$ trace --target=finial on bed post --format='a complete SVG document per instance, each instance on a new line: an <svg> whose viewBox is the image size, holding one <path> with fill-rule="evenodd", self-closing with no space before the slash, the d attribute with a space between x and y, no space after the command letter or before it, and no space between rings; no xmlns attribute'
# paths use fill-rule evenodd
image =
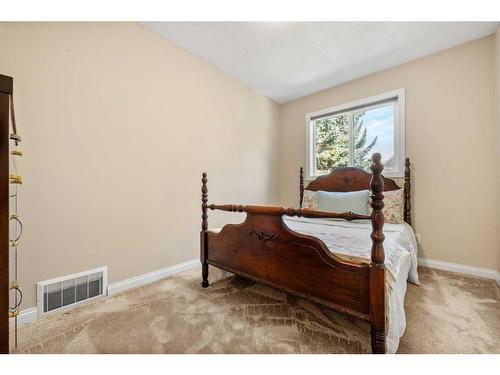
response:
<svg viewBox="0 0 500 375"><path fill-rule="evenodd" d="M300 195L299 207L302 208L304 191L304 184L303 171L303 167L300 167L299 177Z"/></svg>
<svg viewBox="0 0 500 375"><path fill-rule="evenodd" d="M201 216L202 220L200 240L200 258L202 265L202 287L205 288L209 286L208 280L207 245L207 236L206 232L208 228L208 203L207 173L203 171L202 178L202 186L201 190L202 194L201 199L202 203L201 207L202 211L202 215Z"/></svg>
<svg viewBox="0 0 500 375"><path fill-rule="evenodd" d="M373 162L370 168L372 172L372 176L370 184L372 215L371 213L372 230L371 237L372 241L370 275L370 305L371 327L371 341L373 353L386 353L386 341L385 326L386 322L385 303L385 267L384 263L385 257L383 245L384 237L383 229L384 221L384 215L382 210L384 206L383 198L384 184L382 176L383 165L381 163L381 153L375 153L372 157Z"/></svg>
<svg viewBox="0 0 500 375"><path fill-rule="evenodd" d="M411 194L411 176L410 167L411 163L409 158L406 158L405 161L404 184L404 221L410 225L412 224L411 217L411 204L410 200Z"/></svg>

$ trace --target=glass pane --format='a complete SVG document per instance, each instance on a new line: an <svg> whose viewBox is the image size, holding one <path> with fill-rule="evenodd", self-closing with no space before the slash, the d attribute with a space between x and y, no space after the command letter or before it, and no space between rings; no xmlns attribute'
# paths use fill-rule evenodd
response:
<svg viewBox="0 0 500 375"><path fill-rule="evenodd" d="M339 114L330 117L318 119L313 121L316 140L316 163L315 168L316 175L320 175L328 173L331 169L339 167L346 167L349 163L349 131L348 114Z"/></svg>
<svg viewBox="0 0 500 375"><path fill-rule="evenodd" d="M394 102L386 105L381 106L363 111L355 112L353 116L354 163L354 166L363 169L368 170L371 163L371 157L373 153L378 152L382 155L382 162L386 167L390 168L394 167L394 119L395 111Z"/></svg>

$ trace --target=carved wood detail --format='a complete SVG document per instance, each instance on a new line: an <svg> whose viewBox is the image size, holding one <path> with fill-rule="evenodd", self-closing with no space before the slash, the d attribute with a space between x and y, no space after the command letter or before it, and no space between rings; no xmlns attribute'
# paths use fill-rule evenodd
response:
<svg viewBox="0 0 500 375"><path fill-rule="evenodd" d="M304 182L303 171L303 167L300 167L299 178L299 193L300 191L299 198L299 206L301 209L303 204L304 188Z"/></svg>
<svg viewBox="0 0 500 375"><path fill-rule="evenodd" d="M256 232L258 231L252 230L251 229L250 234L251 236L264 243L271 240L276 240L280 237L276 234L272 233L268 233L264 231Z"/></svg>
<svg viewBox="0 0 500 375"><path fill-rule="evenodd" d="M317 178L309 183L305 189L313 191L345 192L365 190L369 189L372 174L358 168L350 167L346 167L344 168L337 168L331 171L329 174L317 177ZM394 180L381 176L384 181L384 191L395 190L401 189Z"/></svg>
<svg viewBox="0 0 500 375"><path fill-rule="evenodd" d="M380 163L381 159L381 155L379 153L375 153L372 158L373 162L370 168L373 172L370 184L370 189L372 193L371 198L371 202L372 212L371 217L373 230L371 235L372 243L371 259L374 264L383 264L385 259L383 244L385 237L383 232L384 218L383 210L384 204L383 200L384 180L381 175L384 166Z"/></svg>
<svg viewBox="0 0 500 375"><path fill-rule="evenodd" d="M207 173L204 172L202 175L202 184L201 193L202 191L201 199L202 203L201 207L202 213L202 222L200 236L200 260L202 264L202 287L205 288L209 286L208 279L208 264L207 260L208 256L207 251L208 253L207 238L208 221L207 204L208 200Z"/></svg>
<svg viewBox="0 0 500 375"><path fill-rule="evenodd" d="M385 305L385 254L383 244L385 237L383 232L384 220L383 208L384 206L383 198L384 184L385 181L381 174L383 169L381 162L381 154L375 153L372 157L373 162L370 168L372 172L372 176L370 184L372 215L371 213L372 227L371 237L372 241L371 257L370 288L370 311L372 330L372 349L373 353L386 353L385 325L386 324Z"/></svg>
<svg viewBox="0 0 500 375"><path fill-rule="evenodd" d="M201 207L202 213L202 226L201 224L202 230L207 230L208 228L208 223L207 204L208 200L207 173L204 172L202 175L202 187L201 189L202 195L201 199L202 203Z"/></svg>
<svg viewBox="0 0 500 375"><path fill-rule="evenodd" d="M404 185L404 221L410 225L412 224L411 215L411 178L410 163L410 159L406 157L405 162Z"/></svg>
<svg viewBox="0 0 500 375"><path fill-rule="evenodd" d="M230 212L241 212L259 214L264 215L283 216L283 215L292 217L297 216L297 217L316 218L331 218L342 219L350 221L355 220L370 220L371 216L367 215L357 214L349 211L347 212L338 213L314 210L305 208L303 209L287 208L276 206L266 206L244 205L227 204L223 205L209 204L207 207L212 210L218 210Z"/></svg>

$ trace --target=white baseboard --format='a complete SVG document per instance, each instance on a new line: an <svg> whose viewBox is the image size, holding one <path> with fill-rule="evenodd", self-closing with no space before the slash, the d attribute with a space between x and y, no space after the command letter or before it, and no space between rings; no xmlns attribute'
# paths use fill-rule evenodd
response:
<svg viewBox="0 0 500 375"><path fill-rule="evenodd" d="M37 319L37 309L38 308L34 307L33 308L29 308L24 310L21 310L18 316L18 326L28 323L29 323ZM10 318L10 324L14 324L14 318Z"/></svg>
<svg viewBox="0 0 500 375"><path fill-rule="evenodd" d="M195 267L201 264L199 259L194 259L189 261L188 261L145 274L134 277L121 281L114 283L108 285L108 296L114 295L129 289L145 285L161 279Z"/></svg>
<svg viewBox="0 0 500 375"><path fill-rule="evenodd" d="M129 289L145 285L169 276L171 276L183 271L194 268L200 264L200 259L194 259L182 263L145 274L114 283L108 285L108 296L114 295ZM18 325L22 325L33 321L37 319L37 307L32 307L21 311L18 317ZM12 318L10 322L14 322Z"/></svg>
<svg viewBox="0 0 500 375"><path fill-rule="evenodd" d="M423 258L418 258L418 264L424 266L431 268L439 269L453 272L475 276L485 278L492 279L496 281L500 286L500 273L496 270L478 267L459 264L441 261Z"/></svg>

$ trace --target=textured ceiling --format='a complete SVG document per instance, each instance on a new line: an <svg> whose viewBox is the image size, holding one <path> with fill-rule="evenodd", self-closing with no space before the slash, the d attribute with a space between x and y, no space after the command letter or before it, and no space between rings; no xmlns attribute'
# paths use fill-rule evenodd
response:
<svg viewBox="0 0 500 375"><path fill-rule="evenodd" d="M497 26L495 22L299 22L149 22L142 25L160 34L182 48L202 58L256 91L280 103L288 101L376 72L494 33Z"/></svg>

